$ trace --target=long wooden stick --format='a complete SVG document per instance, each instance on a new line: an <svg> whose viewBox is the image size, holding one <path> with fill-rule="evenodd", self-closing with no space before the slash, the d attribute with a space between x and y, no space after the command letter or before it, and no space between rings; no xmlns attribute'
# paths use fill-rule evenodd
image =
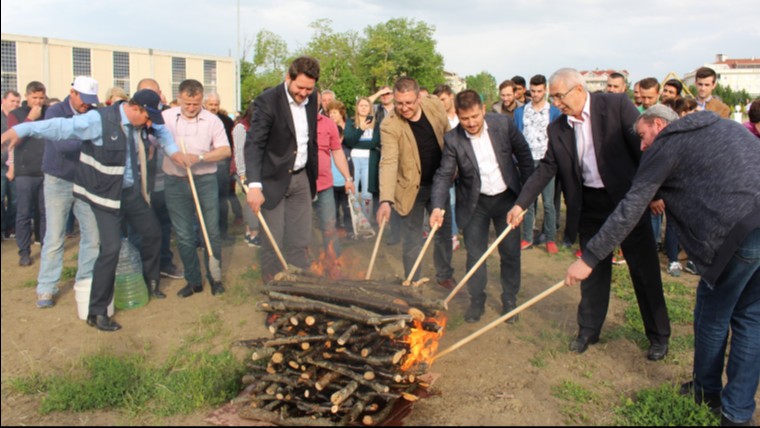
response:
<svg viewBox="0 0 760 428"><path fill-rule="evenodd" d="M261 226L264 230L276 254L284 269L284 270L288 270L288 266L268 226L260 210L256 214ZM242 180L241 181L239 176L238 179L245 194L247 195L248 191L248 188Z"/></svg>
<svg viewBox="0 0 760 428"><path fill-rule="evenodd" d="M500 317L484 327L456 343L450 347L435 356L434 361L450 353L473 340L497 326L528 308L564 286L565 286L564 279L543 292L516 308Z"/></svg>
<svg viewBox="0 0 760 428"><path fill-rule="evenodd" d="M448 304L458 292L474 274L477 270L493 252L504 238L513 230L513 226L511 223L489 247L487 250L473 266L451 292L444 302L444 307L448 310ZM526 214L528 210L524 210L519 214L518 219Z"/></svg>
<svg viewBox="0 0 760 428"><path fill-rule="evenodd" d="M406 280L403 284L411 284L413 277L416 272L427 249L435 234L440 227L440 224L435 224L432 228L412 268ZM446 212L445 210L442 210L442 216L444 216Z"/></svg>
<svg viewBox="0 0 760 428"><path fill-rule="evenodd" d="M213 252L202 211L199 203L199 199L196 188L192 171L190 166L186 164L186 171L190 185L198 218L201 228L209 259L209 272L215 281L221 281L221 270ZM179 141L183 154L186 154L186 147L184 143L184 139L180 137Z"/></svg>
<svg viewBox="0 0 760 428"><path fill-rule="evenodd" d="M375 261L382 238L385 225L386 225L387 219L383 218L374 247L369 266L368 270L365 276L365 280L369 280L371 276Z"/></svg>

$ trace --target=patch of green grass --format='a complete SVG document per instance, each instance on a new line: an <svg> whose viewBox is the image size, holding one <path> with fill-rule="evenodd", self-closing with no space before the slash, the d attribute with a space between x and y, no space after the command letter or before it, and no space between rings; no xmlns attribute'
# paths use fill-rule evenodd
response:
<svg viewBox="0 0 760 428"><path fill-rule="evenodd" d="M74 261L74 262L78 261L78 252L74 252L70 258L69 259L70 261Z"/></svg>
<svg viewBox="0 0 760 428"><path fill-rule="evenodd" d="M639 391L634 399L625 398L615 411L618 416L618 424L629 426L715 426L719 424L719 418L711 413L706 405L697 405L691 397L681 396L676 386L664 385L658 388Z"/></svg>
<svg viewBox="0 0 760 428"><path fill-rule="evenodd" d="M21 285L22 288L36 288L37 282L37 280L35 279L31 279L23 282Z"/></svg>
<svg viewBox="0 0 760 428"><path fill-rule="evenodd" d="M61 280L68 280L72 279L76 277L77 269L77 267L65 266L64 266L62 270L61 276Z"/></svg>
<svg viewBox="0 0 760 428"><path fill-rule="evenodd" d="M36 372L35 374L25 377L9 379L8 384L10 391L18 394L27 395L32 395L47 390L49 387L49 379Z"/></svg>
<svg viewBox="0 0 760 428"><path fill-rule="evenodd" d="M220 334L223 326L223 323L216 312L211 312L201 316L195 328L195 332L191 334L186 338L185 343L188 345L198 344L208 342L212 339Z"/></svg>
<svg viewBox="0 0 760 428"><path fill-rule="evenodd" d="M671 336L669 346L672 352L682 352L693 351L694 347L694 334L687 334L682 336L681 335L675 336Z"/></svg>
<svg viewBox="0 0 760 428"><path fill-rule="evenodd" d="M261 281L261 273L260 269L255 269L250 265L239 277L240 280L250 284L251 283L256 283Z"/></svg>
<svg viewBox="0 0 760 428"><path fill-rule="evenodd" d="M541 350L534 357L529 359L530 364L534 367L539 368L543 368L547 366L548 364L546 360L547 355L546 351Z"/></svg>
<svg viewBox="0 0 760 428"><path fill-rule="evenodd" d="M232 286L228 286L226 292L222 295L222 299L227 303L237 306L248 304L252 296L252 292L253 288L251 283L236 281Z"/></svg>
<svg viewBox="0 0 760 428"><path fill-rule="evenodd" d="M694 298L665 295L669 319L672 324L689 325L693 322L693 312L695 304L695 300Z"/></svg>
<svg viewBox="0 0 760 428"><path fill-rule="evenodd" d="M671 281L663 281L663 289L666 294L681 296L690 295L694 298L694 292L689 288L679 282Z"/></svg>
<svg viewBox="0 0 760 428"><path fill-rule="evenodd" d="M589 403L597 399L596 394L586 389L577 383L568 380L564 380L560 385L552 386L551 391L552 389L551 395L557 398L575 403L578 403L582 404Z"/></svg>

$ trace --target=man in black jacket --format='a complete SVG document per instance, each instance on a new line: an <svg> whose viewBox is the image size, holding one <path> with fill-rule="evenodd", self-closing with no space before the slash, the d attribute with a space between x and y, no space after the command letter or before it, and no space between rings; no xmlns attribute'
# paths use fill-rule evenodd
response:
<svg viewBox="0 0 760 428"><path fill-rule="evenodd" d="M563 68L554 73L550 79L549 93L553 103L563 114L551 123L548 128L549 142L546 154L533 175L529 178L508 217L508 222L516 226L520 223L519 213L535 201L536 197L552 178L557 176L562 183L567 205L566 235L573 236L579 233L581 248L584 252L589 239L596 233L630 187L641 157L640 140L632 128L639 112L624 94L591 94L586 90L583 78L575 69ZM651 343L647 356L651 360L661 360L667 355L670 327L662 286L658 256L648 213L644 213L635 227L621 244L627 261L647 337ZM612 267L612 256L608 255L581 286L581 299L578 310L579 333L570 346L570 350L579 353L585 352L589 345L598 342L609 304Z"/></svg>
<svg viewBox="0 0 760 428"><path fill-rule="evenodd" d="M738 124L720 118L712 112L698 112L677 120L677 115L661 104L645 111L635 124L646 152L629 191L596 235L588 241L581 260L576 261L568 270L566 281L571 286L587 277L635 225L656 192L665 200L669 220L674 222L681 244L702 273L694 313L694 358L693 381L682 385L682 393L694 394L696 400L714 408L721 408L723 425L749 425L755 409L755 397L760 376L760 241L760 147L755 138ZM729 333L731 341L726 369L727 383L723 388L722 378Z"/></svg>

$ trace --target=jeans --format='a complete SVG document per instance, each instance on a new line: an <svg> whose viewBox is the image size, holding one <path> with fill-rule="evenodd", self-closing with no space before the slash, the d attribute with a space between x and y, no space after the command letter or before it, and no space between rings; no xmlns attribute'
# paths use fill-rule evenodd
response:
<svg viewBox="0 0 760 428"><path fill-rule="evenodd" d="M339 257L341 252L340 242L337 238L336 225L336 220L335 216L336 210L333 186L318 192L316 200L312 204L312 209L316 214L319 228L322 233L324 251L328 252L331 246L335 256Z"/></svg>
<svg viewBox="0 0 760 428"><path fill-rule="evenodd" d="M196 207L188 178L167 175L165 183L165 200L177 240L177 244L184 268L184 277L189 284L196 286L203 284L197 251L197 241L194 226L196 219ZM221 267L221 239L219 229L219 195L218 182L216 174L204 174L193 177L210 244L215 257ZM204 252L207 277L210 282L221 281L221 278L214 279L210 275L208 263L208 253Z"/></svg>
<svg viewBox="0 0 760 428"><path fill-rule="evenodd" d="M219 212L218 217L220 234L226 237L228 230L228 218L229 208L227 200L229 197L229 182L230 158L228 158L217 162L217 170L216 174L218 189L218 206Z"/></svg>
<svg viewBox="0 0 760 428"><path fill-rule="evenodd" d="M554 205L555 197L555 179L553 178L541 192L541 197L543 205L544 216L543 221L543 230L548 242L556 242L557 223L556 210ZM537 202L529 205L523 224L522 233L522 239L531 243L533 242L533 232ZM539 161L534 161L534 166L538 167Z"/></svg>
<svg viewBox="0 0 760 428"><path fill-rule="evenodd" d="M8 169L7 167L2 167L2 186L0 192L0 205L1 209L0 214L0 220L2 223L0 226L0 233L8 232L11 230L15 229L16 209L16 197L15 182L9 180L6 176Z"/></svg>
<svg viewBox="0 0 760 428"><path fill-rule="evenodd" d="M433 208L430 198L432 186L428 185L421 185L412 209L408 215L402 217L402 242L404 273L406 279L421 251L423 242L422 238L424 211L432 212ZM451 216L444 215L442 226L436 233L434 240L434 264L436 272L436 280L443 281L453 277L454 270L451 264L452 256L451 231ZM416 281L420 279L422 268L421 263L412 279ZM449 206L448 198L443 206Z"/></svg>
<svg viewBox="0 0 760 428"><path fill-rule="evenodd" d="M78 261L76 281L92 278L94 265L99 253L100 241L96 219L89 204L73 196L73 183L57 177L46 174L44 178L44 192L46 216L46 232L42 249L37 289L38 294L48 293L55 294L57 290L57 284L60 279L63 265L64 245L66 237L66 226L71 210L79 221L80 231Z"/></svg>
<svg viewBox="0 0 760 428"><path fill-rule="evenodd" d="M39 215L39 224L40 236L44 237L46 224L45 215L44 195L43 184L43 177L22 176L15 178L18 193L17 204L16 229L16 240L19 251L19 255L29 255L32 241L32 223L36 211Z"/></svg>
<svg viewBox="0 0 760 428"><path fill-rule="evenodd" d="M655 240L657 243L661 243L661 227L663 219L663 214L654 214L650 212L651 219L651 223Z"/></svg>
<svg viewBox="0 0 760 428"><path fill-rule="evenodd" d="M674 222L666 220L665 243L665 249L668 260L669 263L678 261L679 245L679 241L677 232L675 228Z"/></svg>
<svg viewBox="0 0 760 428"><path fill-rule="evenodd" d="M161 230L160 269L163 270L173 267L173 254L171 250L171 243L172 225L165 199L165 191L154 191L151 195L151 206L159 222Z"/></svg>
<svg viewBox="0 0 760 428"><path fill-rule="evenodd" d="M498 237L507 227L506 216L509 210L513 207L517 196L509 190L498 195L492 196L480 195L475 209L472 216L463 229L465 246L467 250L466 264L468 273L489 247L488 239L490 224L493 223L495 231ZM498 248L500 259L500 275L502 290L501 298L503 310L512 310L516 305L517 295L520 288L520 261L521 257L520 246L520 236L515 233L510 233L499 243ZM488 281L487 268L487 263L483 263L472 276L467 284L471 300L471 305L483 308L486 300L486 286Z"/></svg>
<svg viewBox="0 0 760 428"><path fill-rule="evenodd" d="M456 221L455 214L456 194L455 190L455 186L452 186L449 191L450 205L450 211L446 215L450 215L452 222L452 231L452 236L458 235L459 231Z"/></svg>
<svg viewBox="0 0 760 428"><path fill-rule="evenodd" d="M752 418L756 406L754 398L760 378L760 229L754 229L745 239L713 286L702 279L698 285L696 305L694 311L694 329L695 341L693 377L696 391L701 391L707 394L721 394L722 413L734 422L746 422ZM731 345L726 366L727 384L722 387L722 377L729 330L731 334Z"/></svg>

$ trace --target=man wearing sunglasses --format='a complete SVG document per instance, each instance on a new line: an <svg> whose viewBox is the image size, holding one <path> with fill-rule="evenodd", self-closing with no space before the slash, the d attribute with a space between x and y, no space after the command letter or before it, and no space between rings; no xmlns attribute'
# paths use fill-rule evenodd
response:
<svg viewBox="0 0 760 428"><path fill-rule="evenodd" d="M541 191L556 176L562 183L566 198L567 214L566 228L572 237L579 233L582 252L585 256L587 243L598 231L630 188L641 158L640 139L632 127L640 114L625 94L590 94L586 89L583 77L574 69L562 68L550 77L549 94L554 106L563 114L548 126L549 143L546 154L523 188L514 207L508 214L508 222L516 226L521 222L520 213L534 202ZM651 344L647 356L651 360L661 360L667 355L670 327L663 291L655 242L651 229L649 213L644 213L629 235L623 240L621 246L625 254L640 310L646 335ZM593 272L581 285L581 299L578 309L579 333L570 346L571 351L581 353L598 341L608 309L612 269L612 255L608 254L596 266Z"/></svg>

